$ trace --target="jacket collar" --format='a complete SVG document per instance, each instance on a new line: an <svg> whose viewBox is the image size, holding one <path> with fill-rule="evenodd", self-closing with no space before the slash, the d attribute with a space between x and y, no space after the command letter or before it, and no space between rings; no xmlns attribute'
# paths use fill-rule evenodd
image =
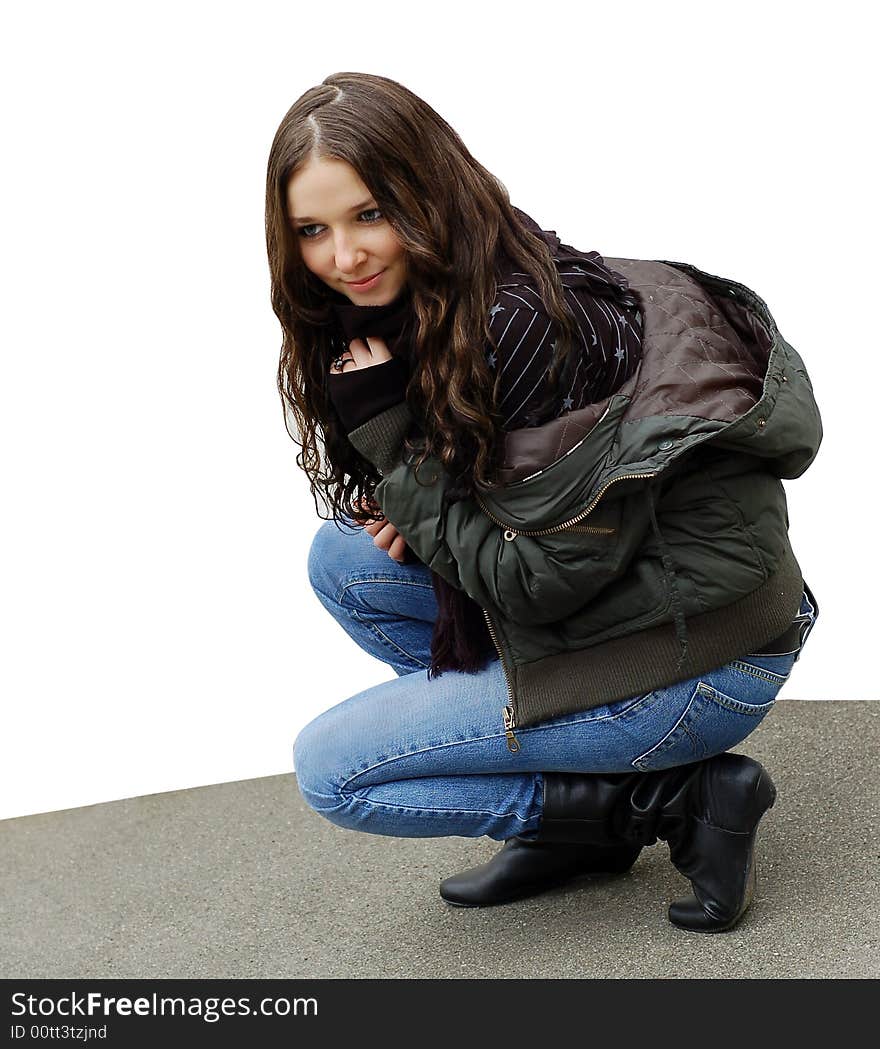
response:
<svg viewBox="0 0 880 1049"><path fill-rule="evenodd" d="M614 395L536 427L512 431L504 436L499 479L507 485L530 479L587 442L591 460L604 462L603 476L614 470L642 470L656 472L697 438L716 433L750 413L763 396L772 351L782 341L769 310L751 290L683 264L644 260L608 259L608 266L621 272L640 305L643 342L640 366Z"/></svg>

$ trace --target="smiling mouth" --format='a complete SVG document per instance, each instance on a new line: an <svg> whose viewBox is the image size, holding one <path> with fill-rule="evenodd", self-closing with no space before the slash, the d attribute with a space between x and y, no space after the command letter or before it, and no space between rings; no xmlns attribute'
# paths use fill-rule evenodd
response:
<svg viewBox="0 0 880 1049"><path fill-rule="evenodd" d="M384 271L379 271L371 276L360 281L354 282L345 282L348 286L357 287L365 285L369 283L384 272Z"/></svg>

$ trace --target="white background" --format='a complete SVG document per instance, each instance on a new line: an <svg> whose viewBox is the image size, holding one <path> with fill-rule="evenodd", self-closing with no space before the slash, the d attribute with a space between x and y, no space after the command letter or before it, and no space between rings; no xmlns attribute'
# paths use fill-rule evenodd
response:
<svg viewBox="0 0 880 1049"><path fill-rule="evenodd" d="M867 660L876 643L871 608L878 575L873 551L878 364L875 318L878 173L869 150L876 137L876 57L857 4L763 3L346 3L33 3L7 10L2 51L2 515L3 748L0 763L0 818L290 770L296 731L321 710L394 674L347 641L311 593L305 569L308 547L319 520L282 420L274 379L281 331L270 309L263 229L265 164L275 128L296 97L334 71L352 70L390 76L420 95L455 127L475 156L504 181L514 202L567 242L611 256L681 260L746 283L766 299L783 333L806 360L824 416L826 439L814 467L788 488L793 544L823 615L783 696L818 700L877 698Z"/></svg>

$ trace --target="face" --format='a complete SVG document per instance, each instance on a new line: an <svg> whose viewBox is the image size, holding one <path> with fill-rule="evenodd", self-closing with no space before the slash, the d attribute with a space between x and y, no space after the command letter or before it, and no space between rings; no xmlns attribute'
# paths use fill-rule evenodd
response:
<svg viewBox="0 0 880 1049"><path fill-rule="evenodd" d="M306 267L329 287L341 293L357 305L383 305L392 301L402 289L406 280L406 263L404 246L378 208L375 200L352 166L342 160L311 157L289 180L287 192L288 213L299 242L303 261Z"/></svg>

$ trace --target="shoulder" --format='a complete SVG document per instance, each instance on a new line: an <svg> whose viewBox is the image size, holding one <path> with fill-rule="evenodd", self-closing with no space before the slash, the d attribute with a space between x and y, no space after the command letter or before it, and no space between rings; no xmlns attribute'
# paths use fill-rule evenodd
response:
<svg viewBox="0 0 880 1049"><path fill-rule="evenodd" d="M598 251L586 252L561 244L556 237L556 247L551 246L552 259L567 303L577 321L584 321L587 315L607 307L609 302L622 306L636 305L626 278L607 267ZM538 279L506 259L498 268L496 276L496 295L489 312L489 327L494 339L508 343L513 339L519 340L525 332L543 333L552 323L539 291Z"/></svg>
<svg viewBox="0 0 880 1049"><path fill-rule="evenodd" d="M549 333L552 323L537 288L537 283L529 274L513 272L497 280L495 301L489 311L489 330L496 347L504 355L536 348Z"/></svg>
<svg viewBox="0 0 880 1049"><path fill-rule="evenodd" d="M544 240L550 251L552 262L569 303L573 305L576 300L591 297L614 299L622 304L635 304L627 278L607 266L602 255L597 250L582 250L561 242L555 230L544 230L526 213L514 207L514 212L524 227ZM496 268L497 294L491 310L490 320L494 334L496 318L502 313L517 310L546 315L546 308L539 293L537 280L518 264L504 256L500 256Z"/></svg>

